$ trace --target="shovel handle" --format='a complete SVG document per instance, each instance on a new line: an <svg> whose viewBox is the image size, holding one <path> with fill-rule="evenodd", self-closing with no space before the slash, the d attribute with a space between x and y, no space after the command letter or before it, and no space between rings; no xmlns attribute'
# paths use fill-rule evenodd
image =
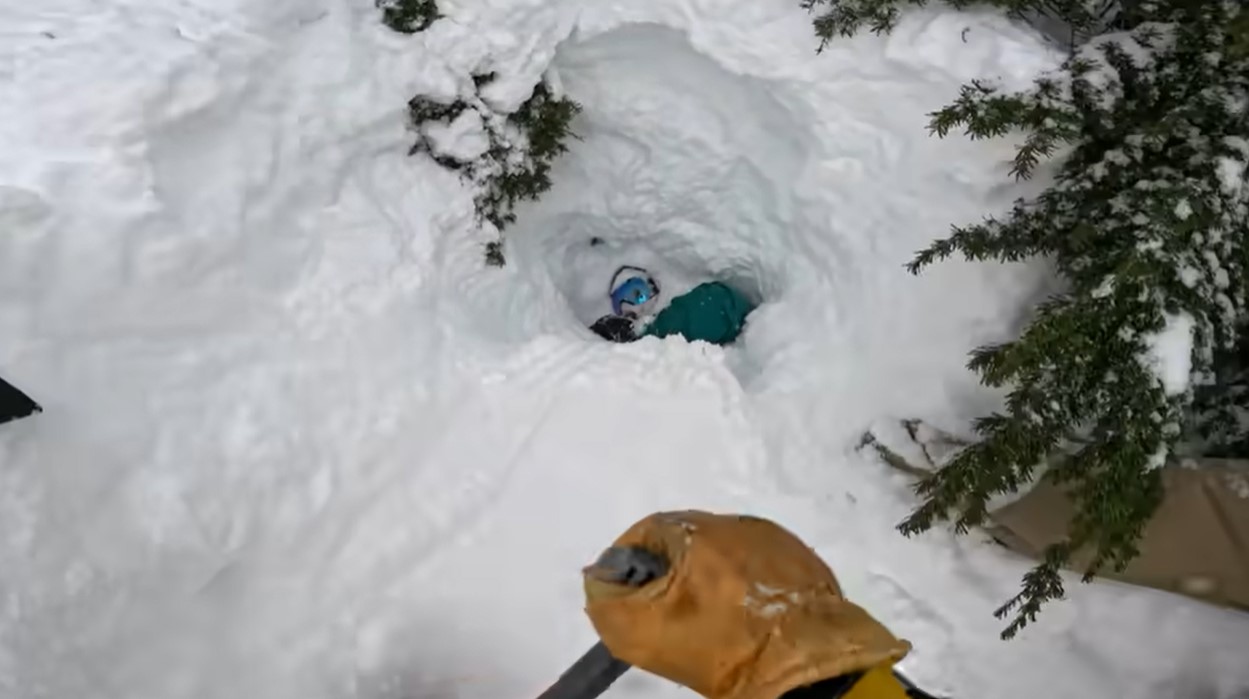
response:
<svg viewBox="0 0 1249 699"><path fill-rule="evenodd" d="M565 672L560 677L553 685L540 695L537 699L594 699L603 693L622 675L632 666L612 656L609 650L600 642L593 646Z"/></svg>
<svg viewBox="0 0 1249 699"><path fill-rule="evenodd" d="M616 657L599 641L567 670L537 699L595 699L604 692L632 666ZM606 550L595 563L585 569L585 576L604 582L639 587L665 575L669 567L668 561L662 556L639 547L611 547Z"/></svg>

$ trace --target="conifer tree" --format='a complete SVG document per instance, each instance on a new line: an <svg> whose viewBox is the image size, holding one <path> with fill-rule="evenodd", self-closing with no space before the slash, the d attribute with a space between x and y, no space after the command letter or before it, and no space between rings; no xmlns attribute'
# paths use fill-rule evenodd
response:
<svg viewBox="0 0 1249 699"><path fill-rule="evenodd" d="M909 267L912 273L955 253L971 260L1016 261L1040 256L1054 261L1067 290L1042 304L1018 340L974 350L969 365L988 385L1010 387L1005 409L974 424L980 438L916 487L923 502L898 528L909 536L951 519L960 534L985 521L990 496L1017 491L1038 475L1068 487L1077 508L1066 539L1048 548L1040 564L1024 576L1022 590L997 610L998 619L1014 615L1002 635L1009 639L1035 617L1044 603L1065 594L1059 571L1077 550L1093 552L1084 580L1108 566L1120 570L1136 555L1139 536L1163 497L1158 469L1184 440L1201 453L1245 454L1249 409L1244 334L1249 277L1249 191L1244 170L1249 159L1249 11L1232 0L1145 0L1114 5L1078 0L989 0L1014 15L1040 11L1060 14L1078 35L1112 28L1077 47L1058 70L1038 78L1031 90L1012 94L984 81L965 86L954 103L931 115L931 131L942 138L958 128L973 140L1020 134L1012 175L1028 178L1042 161L1055 160L1058 175L1041 195L1019 200L1007 214L962 227L917 254ZM823 42L866 26L877 32L891 29L903 4L922 5L922 0L803 0L807 9L826 8L814 23ZM1160 356L1160 345L1177 340L1186 357Z"/></svg>

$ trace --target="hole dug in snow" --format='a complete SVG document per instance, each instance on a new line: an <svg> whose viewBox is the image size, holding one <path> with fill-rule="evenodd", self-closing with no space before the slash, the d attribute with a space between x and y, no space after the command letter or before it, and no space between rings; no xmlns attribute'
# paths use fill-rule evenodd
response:
<svg viewBox="0 0 1249 699"><path fill-rule="evenodd" d="M554 187L522 216L507 235L509 260L549 279L566 300L577 321L585 327L611 311L608 292L612 276L622 264L646 268L661 286L661 305L705 281L718 280L731 285L756 304L778 299L789 285L795 264L794 232L811 226L798 218L790 185L800 179L807 161L803 124L778 99L770 82L733 73L692 47L685 35L667 27L643 24L626 26L562 48L552 66L567 94L584 106L572 128L579 138L553 168Z"/></svg>

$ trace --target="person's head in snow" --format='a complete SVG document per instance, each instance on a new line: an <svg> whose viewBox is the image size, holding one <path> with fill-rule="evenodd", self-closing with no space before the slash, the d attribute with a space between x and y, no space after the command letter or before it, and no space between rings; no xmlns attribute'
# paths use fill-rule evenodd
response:
<svg viewBox="0 0 1249 699"><path fill-rule="evenodd" d="M604 339L615 342L631 342L638 338L634 322L651 313L657 303L659 295L659 286L646 270L642 268L627 265L621 267L613 274L608 291L612 312L598 319L590 329Z"/></svg>
<svg viewBox="0 0 1249 699"><path fill-rule="evenodd" d="M623 266L614 273L609 289L609 294L613 312L617 317L638 318L648 315L656 304L660 291L658 285L645 269L631 266Z"/></svg>

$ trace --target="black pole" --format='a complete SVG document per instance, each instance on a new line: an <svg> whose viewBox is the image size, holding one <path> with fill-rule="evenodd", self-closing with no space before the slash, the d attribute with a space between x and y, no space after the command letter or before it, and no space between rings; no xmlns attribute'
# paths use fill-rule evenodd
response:
<svg viewBox="0 0 1249 699"><path fill-rule="evenodd" d="M632 666L615 658L600 641L593 646L563 674L553 685L540 695L537 699L594 699L603 693Z"/></svg>

